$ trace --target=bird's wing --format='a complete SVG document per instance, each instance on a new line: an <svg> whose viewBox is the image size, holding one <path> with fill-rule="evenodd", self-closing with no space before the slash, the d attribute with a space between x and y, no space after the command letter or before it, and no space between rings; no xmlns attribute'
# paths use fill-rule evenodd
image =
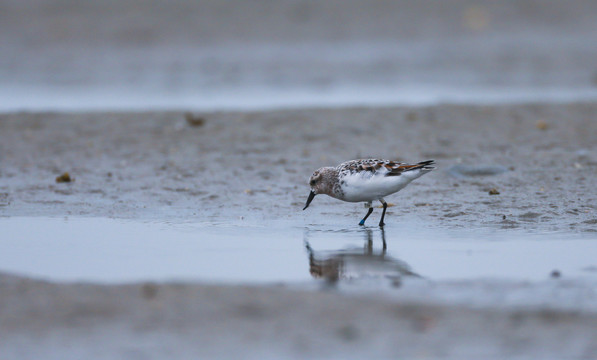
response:
<svg viewBox="0 0 597 360"><path fill-rule="evenodd" d="M358 160L353 160L345 162L339 166L339 170L348 172L352 174L357 173L368 174L372 175L374 174L386 176L400 176L403 172L420 169L429 170L435 169L431 166L434 164L434 160L429 160L417 163L418 164L408 164L395 161L378 159L362 159Z"/></svg>
<svg viewBox="0 0 597 360"><path fill-rule="evenodd" d="M383 166L388 162L387 160L369 159L361 159L359 160L354 160L348 161L339 165L339 170L343 172L347 172L351 174L359 173L364 174L368 174L372 175L378 172L386 172L390 170Z"/></svg>

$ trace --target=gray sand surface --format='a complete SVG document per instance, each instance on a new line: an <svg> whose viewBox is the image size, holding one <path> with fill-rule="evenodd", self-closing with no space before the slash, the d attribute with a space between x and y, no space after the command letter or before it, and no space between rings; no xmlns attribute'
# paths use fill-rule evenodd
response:
<svg viewBox="0 0 597 360"><path fill-rule="evenodd" d="M205 120L203 126L191 126L180 112L159 113L5 114L0 116L0 151L1 157L0 216L97 216L127 218L154 218L184 221L230 222L242 219L261 222L273 219L286 219L308 223L334 223L334 218L346 217L358 221L363 211L361 205L345 203L323 196L317 197L308 211L301 211L309 191L305 181L315 169L355 158L378 157L409 161L436 159L437 169L386 200L396 205L389 209L388 223L398 225L403 217L414 217L430 225L446 228L487 226L547 231L595 232L597 193L597 149L596 104L474 106L445 105L417 108L361 108L326 110L297 110L244 113L200 113ZM67 171L75 181L56 184L55 177ZM489 195L490 189L496 189L500 195Z"/></svg>
<svg viewBox="0 0 597 360"><path fill-rule="evenodd" d="M455 106L294 110L242 113L222 112L195 114L205 120L201 125L190 125L183 112L143 113L9 113L0 116L0 216L86 216L185 222L262 224L282 218L290 224L334 224L361 219L363 207L318 196L306 212L301 211L308 192L306 179L315 168L353 158L375 156L411 161L435 158L439 168L388 199L392 204L386 219L388 232L400 231L400 224L418 222L439 231L453 229L549 232L554 231L591 235L595 231L597 150L596 103L481 106ZM395 357L462 358L479 357L558 358L595 357L595 284L574 279L539 283L470 281L466 282L408 282L393 296L351 290L324 292L304 288L227 286L191 284L104 286L88 284L57 284L4 275L0 279L0 347L4 359L29 358L102 358L225 357L241 353L249 358L362 357ZM55 178L67 170L75 181L57 184ZM488 194L494 187L500 194Z"/></svg>
<svg viewBox="0 0 597 360"><path fill-rule="evenodd" d="M597 46L597 3L592 0L501 0L413 0L391 1L344 0L300 1L293 0L263 1L172 0L167 2L140 0L106 0L87 2L72 0L1 0L0 5L0 109L128 109L201 108L218 109L222 106L257 108L274 104L311 104L414 103L445 100L506 98L513 102L531 98L535 100L597 98Z"/></svg>
<svg viewBox="0 0 597 360"><path fill-rule="evenodd" d="M278 233L285 227L318 229L317 240L326 241L326 231L356 225L365 212L362 206L318 196L307 211L301 211L308 194L307 178L317 168L360 157L380 157L412 162L435 158L437 169L386 200L391 204L386 218L389 249L400 257L400 235L417 226L440 236L452 231L468 232L480 242L498 239L515 249L527 234L536 241L594 241L597 228L597 2L593 0L441 0L368 1L364 0L278 1L186 1L105 0L97 1L0 0L0 217L30 219L33 229L40 217L122 218L137 223L199 223L213 235L223 225L231 233L253 227L252 235L275 221ZM19 274L0 273L0 360L16 359L313 358L569 359L597 357L596 264L578 270L578 278L565 273L532 281L476 278L452 280L398 278L390 291L381 291L373 277L354 281L343 277L334 285L320 281L258 286L171 282L110 285L42 281ZM331 258L314 257L309 270L338 271L337 251ZM67 171L73 182L57 183L56 178ZM425 104L418 107L378 106L374 104ZM296 106L296 110L270 110L278 105ZM199 121L187 121L185 112L188 108ZM20 236L0 231L0 240ZM480 105L505 100L511 104ZM368 221L378 221L379 208Z"/></svg>
<svg viewBox="0 0 597 360"><path fill-rule="evenodd" d="M283 288L228 287L185 284L142 284L118 286L106 286L82 284L68 285L51 284L4 275L0 277L0 350L4 358L26 359L131 358L151 359L174 358L227 358L240 356L252 359L297 358L455 358L539 358L543 359L590 358L597 356L595 325L597 321L595 313L542 309L480 309L458 306L441 306L409 301L390 301L382 297L346 296L333 292L314 292L296 291Z"/></svg>

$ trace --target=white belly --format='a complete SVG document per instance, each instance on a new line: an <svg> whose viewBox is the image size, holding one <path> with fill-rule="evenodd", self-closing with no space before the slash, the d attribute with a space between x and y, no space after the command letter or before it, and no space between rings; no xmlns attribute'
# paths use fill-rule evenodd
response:
<svg viewBox="0 0 597 360"><path fill-rule="evenodd" d="M350 202L367 202L379 199L399 191L407 185L413 180L425 173L425 172L415 170L401 174L400 176L384 176L383 174L368 176L366 173L362 174L357 173L345 176L343 179L345 183L340 185L344 195L339 199Z"/></svg>

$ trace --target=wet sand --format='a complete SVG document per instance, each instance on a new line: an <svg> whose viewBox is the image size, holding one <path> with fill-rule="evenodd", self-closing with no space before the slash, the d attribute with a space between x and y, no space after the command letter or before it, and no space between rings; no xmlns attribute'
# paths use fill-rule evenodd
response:
<svg viewBox="0 0 597 360"><path fill-rule="evenodd" d="M156 284L150 283L119 286L105 286L85 284L61 285L3 275L0 279L0 347L4 359L18 358L73 359L84 357L97 359L112 358L229 358L242 354L243 358L362 358L453 358L490 357L558 359L563 358L593 358L596 354L595 314L576 311L557 311L539 307L532 309L490 309L427 304L420 301L394 301L381 297L341 295L335 292L308 292L276 287L230 287L187 284Z"/></svg>
<svg viewBox="0 0 597 360"><path fill-rule="evenodd" d="M364 208L318 196L307 211L301 211L308 191L306 180L313 169L352 158L372 156L412 161L435 158L439 168L386 200L393 204L386 218L386 233L395 239L405 225L418 224L438 232L460 229L472 232L499 231L507 239L509 231L590 235L595 232L596 210L597 127L593 126L597 105L590 103L476 106L442 105L426 107L314 109L255 112L218 112L193 114L202 121L188 121L183 112L123 113L12 113L0 115L0 216L103 217L187 223L260 225L283 220L295 226L356 226ZM595 281L565 277L532 282L483 280L463 281L405 280L397 292L384 294L348 286L350 278L328 289L324 283L259 286L210 285L179 283L112 285L50 283L6 274L0 278L0 346L4 358L76 358L93 353L92 358L136 357L147 358L207 356L221 358L241 353L250 358L305 357L406 357L453 358L484 356L532 358L595 357ZM58 183L55 178L67 171L73 181Z"/></svg>
<svg viewBox="0 0 597 360"><path fill-rule="evenodd" d="M234 221L261 222L278 219L317 224L332 224L352 220L356 223L363 214L362 206L340 202L324 196L317 197L309 209L301 211L309 191L305 181L315 169L355 158L376 157L406 161L437 160L437 170L419 179L401 192L387 198L393 205L388 211L388 229L399 227L401 222L411 220L442 228L519 228L542 231L595 232L596 206L597 129L594 117L597 105L592 103L478 106L443 105L423 107L321 109L259 112L221 112L194 114L203 120L199 126L186 121L184 112L126 113L13 113L0 115L1 182L0 189L0 216L89 216L225 223ZM66 171L71 175L73 182L57 183L55 178Z"/></svg>
<svg viewBox="0 0 597 360"><path fill-rule="evenodd" d="M239 0L223 3L214 0L188 1L104 0L87 4L74 0L3 0L0 4L0 42L3 52L0 62L0 110L129 109L145 110L190 108L213 109L229 108L256 109L278 105L284 106L419 103L480 100L528 101L597 99L597 46L597 4L591 0L496 1L486 0L407 0L396 2L374 2L363 0L328 0L315 2L290 0L245 2Z"/></svg>
<svg viewBox="0 0 597 360"><path fill-rule="evenodd" d="M235 245L273 224L267 239L284 241L284 226L293 229L296 262L276 261L304 276L323 274L325 279L259 285L174 281L109 285L96 282L60 282L48 274L0 272L0 359L253 358L596 358L596 263L574 258L574 251L561 251L568 268L544 267L531 278L504 279L501 275L523 273L536 264L517 262L525 252L555 237L559 247L594 241L597 229L597 105L596 78L597 1L468 1L468 0L376 2L358 0L219 2L111 0L84 3L79 1L3 0L0 7L0 217L30 221L31 233L49 231L41 222L85 217L82 226L124 219L142 228L144 223L190 225L193 234L211 236L212 244L235 237ZM314 169L361 157L379 157L407 161L436 160L439 168L386 200L392 204L386 217L387 254L380 252L379 228L359 229L364 207L319 196L305 212L301 210L308 194L307 179ZM431 276L407 249L415 228L436 240L424 245L431 249L449 233L458 232L479 243L506 242L503 269L488 248L460 242L458 255L467 257L466 265L487 258L498 264L479 277L480 267L462 268L469 276L449 280ZM347 261L367 259L384 270L375 276L347 269ZM43 260L47 246L13 251L26 263L34 249ZM78 242L78 251L102 263L110 252L90 251ZM329 234L349 237L357 252L338 247ZM128 265L148 260L132 246ZM449 265L457 247L447 241L443 252ZM22 235L0 231L2 246ZM65 238L59 250L81 238ZM279 106L295 106L297 110L268 110ZM381 212L378 208L369 221L375 225ZM262 240L261 249L280 250ZM49 240L41 235L26 244ZM227 237L214 235L225 226ZM248 251L234 248L239 259ZM414 107L378 104L419 104ZM61 269L75 278L72 268ZM390 290L377 285L389 281ZM184 113L194 110L191 122Z"/></svg>

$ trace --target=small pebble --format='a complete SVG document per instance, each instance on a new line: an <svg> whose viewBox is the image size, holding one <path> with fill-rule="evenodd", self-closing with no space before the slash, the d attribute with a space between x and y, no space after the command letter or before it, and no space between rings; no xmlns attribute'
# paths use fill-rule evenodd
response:
<svg viewBox="0 0 597 360"><path fill-rule="evenodd" d="M65 172L59 176L55 178L56 183L58 183L71 182L72 180L69 173L67 172Z"/></svg>
<svg viewBox="0 0 597 360"><path fill-rule="evenodd" d="M489 195L498 195L501 193L495 188L493 188L489 190Z"/></svg>
<svg viewBox="0 0 597 360"><path fill-rule="evenodd" d="M550 273L550 277L553 278L560 278L561 276L561 272L558 270L554 270Z"/></svg>
<svg viewBox="0 0 597 360"><path fill-rule="evenodd" d="M418 118L418 117L417 113L413 112L410 112L406 114L406 120L409 121L413 122L417 120Z"/></svg>
<svg viewBox="0 0 597 360"><path fill-rule="evenodd" d="M203 117L195 115L189 112L185 113L185 119L188 124L193 127L197 127L202 126L205 124L205 120Z"/></svg>
<svg viewBox="0 0 597 360"><path fill-rule="evenodd" d="M544 120L538 120L535 124L536 128L540 130L547 130L549 126L548 125Z"/></svg>
<svg viewBox="0 0 597 360"><path fill-rule="evenodd" d="M149 300L155 298L158 292L158 287L156 284L150 283L144 283L141 287L141 294L144 298Z"/></svg>

